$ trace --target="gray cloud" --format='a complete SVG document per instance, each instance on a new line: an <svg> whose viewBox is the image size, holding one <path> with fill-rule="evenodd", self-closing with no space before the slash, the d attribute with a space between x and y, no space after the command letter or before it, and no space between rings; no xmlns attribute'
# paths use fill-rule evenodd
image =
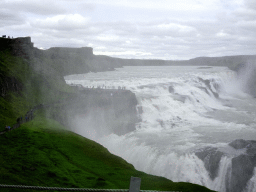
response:
<svg viewBox="0 0 256 192"><path fill-rule="evenodd" d="M0 27L3 27L8 26L21 24L25 23L25 18L20 14L16 14L12 12L11 12L8 10L1 8L0 9Z"/></svg>
<svg viewBox="0 0 256 192"><path fill-rule="evenodd" d="M245 4L248 9L252 9L256 10L256 2L252 0L244 0L244 2Z"/></svg>
<svg viewBox="0 0 256 192"><path fill-rule="evenodd" d="M87 28L89 19L84 17L79 14L70 14L66 15L59 15L51 17L48 17L44 19L36 19L31 21L31 25L34 27L41 28L48 28L54 30L67 30L71 31L77 29L82 29Z"/></svg>
<svg viewBox="0 0 256 192"><path fill-rule="evenodd" d="M4 1L0 3L0 6L6 9L13 11L14 13L17 12L31 13L44 15L55 14L65 13L66 11L65 9L54 1L46 0L42 1L36 0L28 0L24 1Z"/></svg>
<svg viewBox="0 0 256 192"><path fill-rule="evenodd" d="M148 58L171 59L187 59L199 56L217 56L243 54L255 54L253 50L256 50L255 34L256 22L256 2L248 0L227 1L215 0L204 1L200 0L196 2L185 0L183 1L173 0L172 3L162 0L156 3L155 1L134 0L127 2L112 0L108 1L98 0L87 0L86 3L81 0L62 0L50 1L51 0L40 1L36 0L20 1L9 0L0 3L0 32L9 32L18 36L26 34L30 35L36 46L46 48L57 46L66 46L75 47L92 46L96 54L105 54L113 56L129 58Z"/></svg>

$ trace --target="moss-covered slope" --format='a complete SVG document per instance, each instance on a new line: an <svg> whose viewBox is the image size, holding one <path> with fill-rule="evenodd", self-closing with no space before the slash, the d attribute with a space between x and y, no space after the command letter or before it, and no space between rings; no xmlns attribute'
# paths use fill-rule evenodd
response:
<svg viewBox="0 0 256 192"><path fill-rule="evenodd" d="M5 125L13 125L18 117L22 116L29 110L35 106L44 103L44 104L53 103L57 101L62 100L69 97L74 94L74 89L71 87L65 84L63 77L59 75L58 70L52 67L47 66L47 62L43 62L40 58L36 58L26 59L22 57L12 55L10 50L6 49L6 50L0 52L0 126L0 131L4 129ZM36 70L35 67L39 62L42 62L41 66L43 70Z"/></svg>
<svg viewBox="0 0 256 192"><path fill-rule="evenodd" d="M6 184L15 184L45 186L66 187L91 188L120 189L125 189L129 188L130 176L139 177L142 179L141 189L146 190L193 191L209 191L207 188L192 184L186 183L176 183L161 177L152 176L139 171L135 170L133 166L121 158L111 154L102 146L90 140L68 131L57 122L53 120L44 118L38 114L34 120L24 124L19 128L0 136L0 161L1 165L0 170L0 182Z"/></svg>

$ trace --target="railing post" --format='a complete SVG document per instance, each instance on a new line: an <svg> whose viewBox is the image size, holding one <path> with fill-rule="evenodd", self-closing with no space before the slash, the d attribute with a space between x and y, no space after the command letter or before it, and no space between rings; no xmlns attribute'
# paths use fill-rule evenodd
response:
<svg viewBox="0 0 256 192"><path fill-rule="evenodd" d="M129 192L140 192L141 178L137 177L131 177L130 182Z"/></svg>

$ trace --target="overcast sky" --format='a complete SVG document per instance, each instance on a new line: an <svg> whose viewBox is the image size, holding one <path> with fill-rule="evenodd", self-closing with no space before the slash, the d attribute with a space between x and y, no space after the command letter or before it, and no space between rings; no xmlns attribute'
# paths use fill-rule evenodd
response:
<svg viewBox="0 0 256 192"><path fill-rule="evenodd" d="M53 47L93 47L95 54L100 54L123 58L158 59L176 60L177 59L188 59L196 57L205 56L246 55L256 54L256 0L0 0L0 34L14 37L31 36L33 42L36 47L46 49Z"/></svg>

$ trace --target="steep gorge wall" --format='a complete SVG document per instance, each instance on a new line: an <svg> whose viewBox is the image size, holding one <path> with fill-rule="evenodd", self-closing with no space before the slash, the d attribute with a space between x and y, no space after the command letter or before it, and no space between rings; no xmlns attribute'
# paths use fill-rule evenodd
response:
<svg viewBox="0 0 256 192"><path fill-rule="evenodd" d="M118 67L122 67L122 65L113 58L106 56L97 56L93 54L93 49L89 47L75 48L63 48L60 47L56 48L51 48L47 50L41 51L41 57L46 58L49 60L53 67L55 67L59 71L61 75L66 76L64 75L78 74L92 72L96 72L113 70Z"/></svg>
<svg viewBox="0 0 256 192"><path fill-rule="evenodd" d="M86 108L80 107L79 108L84 111L78 115L82 114L82 118L87 120L86 121L96 130L96 134L101 136L105 134L114 133L118 135L122 135L135 130L135 124L139 121L136 110L137 100L135 94L130 91L126 90L114 90L94 89L96 90L90 89L86 89L80 92L80 100L84 101L87 106Z"/></svg>
<svg viewBox="0 0 256 192"><path fill-rule="evenodd" d="M13 55L18 56L24 57L24 58L28 59L31 54L32 50L34 49L33 44L31 41L31 37L19 37L17 38L0 38L0 51L3 51L7 49L11 51Z"/></svg>
<svg viewBox="0 0 256 192"><path fill-rule="evenodd" d="M128 90L118 90L96 89L84 89L80 90L68 100L60 103L61 105L58 104L50 106L45 113L49 115L49 117L57 120L67 127L71 127L72 131L79 133L85 133L82 135L86 136L86 134L93 134L97 136L102 136L106 134L114 133L118 135L122 135L135 130L135 126L139 121L136 108L137 104L137 100L135 94Z"/></svg>
<svg viewBox="0 0 256 192"><path fill-rule="evenodd" d="M8 93L8 91L17 92L20 94L22 90L23 86L15 77L9 77L5 76L2 74L0 74L0 96L2 97L6 97Z"/></svg>

